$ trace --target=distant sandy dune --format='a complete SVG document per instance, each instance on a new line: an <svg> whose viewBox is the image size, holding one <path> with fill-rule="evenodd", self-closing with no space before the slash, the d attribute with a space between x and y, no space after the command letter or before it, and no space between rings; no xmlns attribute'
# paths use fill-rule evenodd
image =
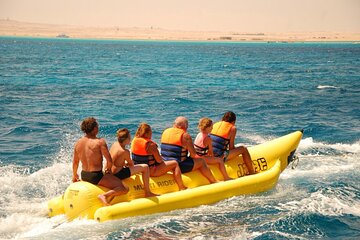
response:
<svg viewBox="0 0 360 240"><path fill-rule="evenodd" d="M302 32L280 33L261 33L234 32L200 31L185 31L169 30L157 28L135 28L105 27L92 27L64 25L30 23L4 19L0 21L0 36L44 37L62 37L79 38L102 39L117 39L140 40L178 40L201 41L233 41L280 42L298 42L321 41L360 41L360 33L336 32Z"/></svg>

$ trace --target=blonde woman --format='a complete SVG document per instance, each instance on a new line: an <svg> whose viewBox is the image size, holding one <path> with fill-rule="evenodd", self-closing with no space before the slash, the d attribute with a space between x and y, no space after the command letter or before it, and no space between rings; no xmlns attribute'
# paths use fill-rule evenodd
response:
<svg viewBox="0 0 360 240"><path fill-rule="evenodd" d="M201 118L199 121L198 127L200 132L198 134L195 139L194 143L194 147L198 156L204 158L207 164L213 165L217 164L223 176L225 181L231 179L228 175L225 168L223 159L218 157L214 157L212 145L212 140L209 135L211 132L213 128L213 123L211 119L209 118Z"/></svg>

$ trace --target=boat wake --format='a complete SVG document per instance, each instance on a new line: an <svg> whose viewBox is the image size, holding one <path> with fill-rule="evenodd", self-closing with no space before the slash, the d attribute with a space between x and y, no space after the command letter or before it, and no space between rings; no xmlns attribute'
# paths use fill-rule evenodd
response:
<svg viewBox="0 0 360 240"><path fill-rule="evenodd" d="M290 212L293 214L305 214L314 213L327 216L339 216L348 214L360 217L360 203L354 200L355 194L353 193L359 192L359 189L354 189L356 188L349 186L351 187L346 187L346 189L342 191L339 189L332 190L334 189L327 188L311 193L309 197L299 200L290 201L286 203L279 204L278 209L282 211ZM353 194L346 194L352 192Z"/></svg>
<svg viewBox="0 0 360 240"><path fill-rule="evenodd" d="M328 153L329 150L331 150L342 153L342 154L347 153L360 154L360 140L350 144L339 143L331 144L319 142L314 141L312 137L307 137L309 138L302 139L297 150L302 153L308 153L306 152L310 150L313 151L318 151L319 155L321 153Z"/></svg>

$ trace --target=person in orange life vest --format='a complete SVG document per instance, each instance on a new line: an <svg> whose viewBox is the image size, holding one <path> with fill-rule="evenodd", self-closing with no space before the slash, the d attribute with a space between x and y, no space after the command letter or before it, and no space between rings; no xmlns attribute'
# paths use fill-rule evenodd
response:
<svg viewBox="0 0 360 240"><path fill-rule="evenodd" d="M209 135L209 134L213 128L213 123L211 119L209 118L200 118L198 127L200 131L196 137L194 142L194 146L197 154L200 157L204 158L207 164L213 165L217 164L223 176L225 181L228 180L233 179L229 177L226 171L224 164L223 158L218 157L214 157L213 153L212 144L212 140Z"/></svg>
<svg viewBox="0 0 360 240"><path fill-rule="evenodd" d="M110 174L110 172L112 165L112 159L107 147L105 139L96 137L99 131L99 126L95 118L91 117L87 117L81 124L81 130L86 134L76 142L74 150L73 161L73 176L72 181L75 182L79 181L79 177L77 173L80 161L82 165L81 180L111 189L103 194L98 195L98 199L106 206L110 205L111 199L115 196L125 194L129 191L128 187L123 184L121 180ZM106 161L105 175L103 172L103 156L105 157Z"/></svg>
<svg viewBox="0 0 360 240"><path fill-rule="evenodd" d="M163 133L161 139L161 155L166 161L175 159L179 164L182 173L198 170L208 179L210 183L218 182L214 177L207 165L204 159L196 156L196 152L194 148L193 142L191 137L187 131L188 127L188 120L184 117L181 116L176 118L174 122L173 127L166 129Z"/></svg>
<svg viewBox="0 0 360 240"><path fill-rule="evenodd" d="M235 147L234 143L237 129L235 125L236 117L235 113L228 111L223 116L221 121L214 124L210 136L212 140L212 144L214 155L218 157L223 157L225 161L241 154L243 157L244 162L248 170L249 174L253 174L255 173L250 155L246 147L244 146Z"/></svg>
<svg viewBox="0 0 360 240"><path fill-rule="evenodd" d="M110 149L110 153L113 160L112 173L117 177L122 180L128 178L132 175L137 174L141 172L144 185L145 193L145 197L159 196L151 192L149 185L149 176L150 178L149 168L147 164L138 164L134 165L134 163L130 156L130 151L125 147L131 143L131 138L130 133L128 129L119 129L117 132L117 142L113 143Z"/></svg>
<svg viewBox="0 0 360 240"><path fill-rule="evenodd" d="M137 130L137 131L131 145L132 158L135 163L138 164L146 163L149 167L150 171L150 176L157 177L165 174L169 171L173 171L174 178L180 190L184 190L187 188L184 184L182 180L181 173L178 163L175 161L164 161L161 156L158 149L156 143L151 140L152 136L152 130L149 124L141 123Z"/></svg>

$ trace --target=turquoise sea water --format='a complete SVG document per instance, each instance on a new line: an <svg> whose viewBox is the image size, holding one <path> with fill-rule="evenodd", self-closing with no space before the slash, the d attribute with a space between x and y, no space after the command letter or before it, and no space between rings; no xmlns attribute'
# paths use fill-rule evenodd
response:
<svg viewBox="0 0 360 240"><path fill-rule="evenodd" d="M359 239L360 233L360 45L351 43L237 43L126 41L114 41L53 39L0 38L0 238L37 239L194 239ZM138 124L145 121L152 126L156 143L165 128L171 125L176 116L184 114L190 121L190 134L196 135L198 118L207 116L217 122L228 109L237 113L237 144L254 145L278 137L298 129L305 129L304 136L297 152L301 160L296 169L289 168L281 175L278 185L271 191L255 195L234 197L212 205L102 223L88 220L78 220L68 223L62 215L51 219L46 217L46 201L63 193L71 181L72 144L82 135L78 126L84 117L95 116L100 122L100 137L105 137L109 146L114 140L117 128L128 127L133 135Z"/></svg>

